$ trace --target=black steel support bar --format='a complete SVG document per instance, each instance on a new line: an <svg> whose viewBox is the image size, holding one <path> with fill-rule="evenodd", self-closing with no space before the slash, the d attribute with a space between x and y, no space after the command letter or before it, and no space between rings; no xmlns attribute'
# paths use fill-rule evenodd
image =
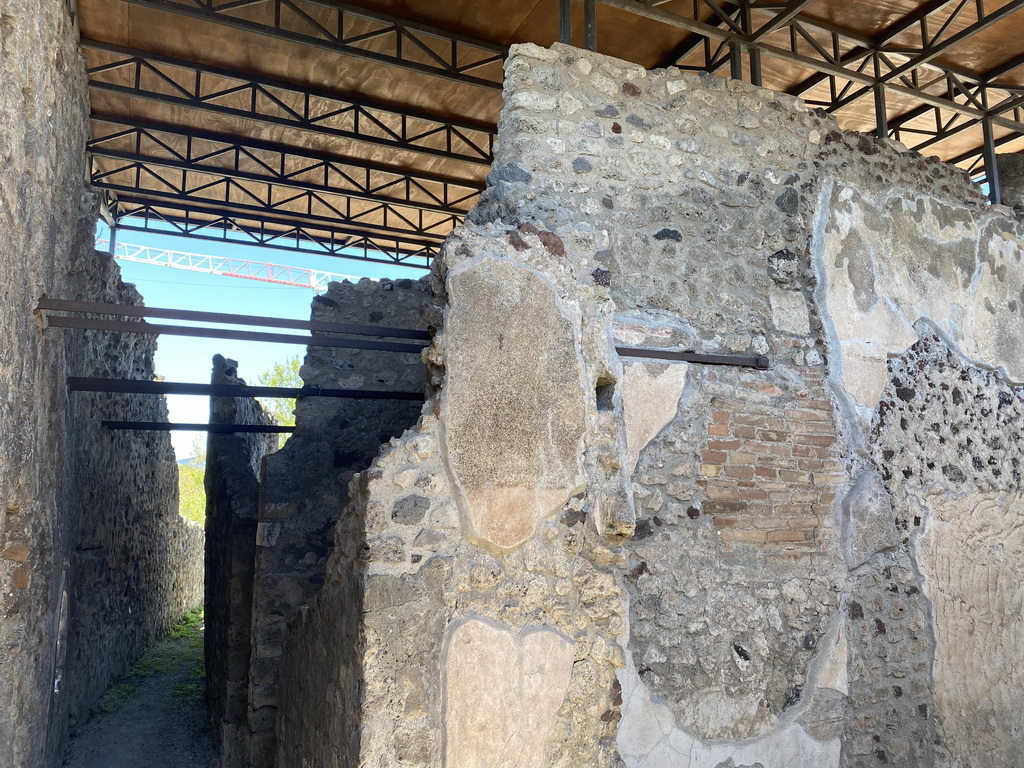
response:
<svg viewBox="0 0 1024 768"><path fill-rule="evenodd" d="M878 84L874 89L874 97L876 124L876 128L875 133L877 138L887 138L889 130L884 86Z"/></svg>
<svg viewBox="0 0 1024 768"><path fill-rule="evenodd" d="M112 213L118 227L125 231L152 232L185 236L195 239L248 245L376 263L404 265L425 270L440 251L440 244L405 237L387 237L346 228L300 223L264 214L258 217L237 213L214 210L192 204L186 205L138 199L121 194L114 200Z"/></svg>
<svg viewBox="0 0 1024 768"><path fill-rule="evenodd" d="M72 301L45 298L40 300L39 309L47 312L69 311L116 315L151 317L317 330L393 338L397 337L429 339L429 334L420 331L357 325L299 321L286 319L169 309ZM55 327L175 335L305 344L309 346L325 346L399 352L421 352L423 345L317 336L304 336L163 325L143 322L112 321L93 318L75 318L47 315L47 325ZM619 356L767 369L771 361L766 356L746 356L714 355L660 348L634 347L615 347Z"/></svg>
<svg viewBox="0 0 1024 768"><path fill-rule="evenodd" d="M626 357L678 361L702 364L747 367L765 370L770 367L770 361L768 357L762 356L733 356L704 354L687 351L681 351L657 348L615 347L619 356Z"/></svg>
<svg viewBox="0 0 1024 768"><path fill-rule="evenodd" d="M296 388L263 386L217 385L180 382L130 380L88 377L68 377L68 390L74 392L97 392L166 395L183 395L229 397L263 397L286 398L318 397L356 399L422 401L426 398L422 392L379 391L306 387Z"/></svg>
<svg viewBox="0 0 1024 768"><path fill-rule="evenodd" d="M93 155L129 163L134 162L189 171L216 174L258 183L274 183L280 186L402 205L448 214L462 214L470 210L485 183L424 172L412 171L335 155L295 148L280 144L135 119L95 114L91 116L96 135L87 142L86 149ZM144 153L144 147L155 148L160 156ZM260 168L259 174L246 168Z"/></svg>
<svg viewBox="0 0 1024 768"><path fill-rule="evenodd" d="M56 316L47 316L47 327L56 327L158 335L162 334L191 337L293 344L317 347L327 347L409 353L420 353L424 345L360 339L345 339L323 336L306 336L211 328L180 326L100 319Z"/></svg>
<svg viewBox="0 0 1024 768"><path fill-rule="evenodd" d="M734 41L729 48L730 70L730 75L731 79L739 80L743 80L742 49L740 43Z"/></svg>
<svg viewBox="0 0 1024 768"><path fill-rule="evenodd" d="M305 209L325 208L334 212L340 222L398 233L405 231L426 237L437 236L431 230L442 229L442 236L459 223L471 207L467 201L458 201L465 209L402 200L374 193L365 193L329 186L326 178L320 183L294 180L291 174L274 177L157 157L99 149L91 152L94 157L101 157L111 162L93 167L92 182L98 188L121 192L166 195L170 193L203 203L236 206L252 209L253 205L286 213L306 214L304 210L295 211L293 206L299 204ZM328 168L311 169L326 177L331 175ZM397 220L400 226L389 226L386 222ZM233 202L248 199L249 203Z"/></svg>
<svg viewBox="0 0 1024 768"><path fill-rule="evenodd" d="M987 119L982 122L984 141L983 154L986 179L989 189L989 199L992 204L997 205L1001 204L1001 192L998 171L995 139L991 119Z"/></svg>
<svg viewBox="0 0 1024 768"><path fill-rule="evenodd" d="M135 317L149 317L180 320L303 330L386 338L400 338L429 341L431 337L427 331L355 324L297 320L293 319L153 307L67 300L44 297L39 300L38 309L46 311L54 311Z"/></svg>
<svg viewBox="0 0 1024 768"><path fill-rule="evenodd" d="M584 32L585 48L590 51L597 51L597 30L596 7L596 0L583 0L584 12Z"/></svg>
<svg viewBox="0 0 1024 768"><path fill-rule="evenodd" d="M494 125L449 119L362 98L251 75L89 40L82 40L82 48L117 57L114 61L87 67L90 88L201 110L210 113L250 119L312 132L485 165L491 164L496 130ZM223 97L229 93L237 96L230 105L223 103Z"/></svg>
<svg viewBox="0 0 1024 768"><path fill-rule="evenodd" d="M328 231L335 231L357 236L390 238L399 242L416 243L439 249L450 232L458 223L458 216L452 220L430 224L431 232L425 229L427 222L422 225L415 223L407 229L391 224L397 216L380 223L366 220L373 211L363 211L357 216L346 217L343 211L334 209L334 216L312 213L313 198L306 196L294 199L297 203L306 205L306 210L294 210L283 207L281 203L272 201L236 202L232 199L221 200L199 196L193 196L181 191L166 191L124 184L118 184L94 178L91 184L96 188L115 193L118 197L139 195L158 208L162 205L220 216L239 216L267 222L286 222L291 226L320 227ZM391 210L377 212L382 216ZM229 196L222 190L222 199ZM322 208L326 214L328 206Z"/></svg>
<svg viewBox="0 0 1024 768"><path fill-rule="evenodd" d="M868 92L881 81L886 89L912 100L978 119L991 116L995 125L1024 133L1024 123L997 115L991 115L970 103L963 103L948 95L931 93L903 82L911 80L907 66L886 63L887 70L878 76L863 70L864 59L885 56L877 40L889 42L902 22L870 40L799 14L792 17L772 33L754 42L733 29L713 25L701 20L664 10L652 4L626 0L597 0L603 4L713 40L721 41L730 46L739 44L758 48L762 54L814 70L819 73L789 91L797 95L829 78L846 80L866 87ZM964 40L966 36L959 32L940 43L935 41L908 52L916 66L929 64L938 70L954 74L964 81L976 81L977 76L937 60L941 52ZM1014 0L969 27L974 35L1015 10L1023 0ZM824 43L814 42L816 34L831 41L843 52L837 55L829 54ZM785 26L794 31L785 44L770 43ZM999 89L1000 83L992 81L985 84L989 88ZM947 0L931 4L938 7L947 4ZM907 19L905 29L917 22ZM777 6L775 13L784 12L784 6ZM804 53L805 48L813 48L813 53ZM770 12L753 5L754 10Z"/></svg>
<svg viewBox="0 0 1024 768"><path fill-rule="evenodd" d="M243 18L238 4L215 5L215 0L199 0L189 3L172 0L125 0L133 4L219 24L244 31L304 44L417 72L494 90L502 88L501 63L507 55L507 49L501 46L353 6L326 0L255 0L247 5L269 7L270 14L258 9L256 15L260 19L273 18L273 23ZM469 73L488 67L497 70L493 75L477 76ZM352 32L352 20L364 20L356 32ZM325 22L317 22L314 17L326 14L331 18ZM416 58L406 56L411 51Z"/></svg>
<svg viewBox="0 0 1024 768"><path fill-rule="evenodd" d="M562 44L572 45L573 40L572 19L572 0L558 0L559 8L559 39Z"/></svg>
<svg viewBox="0 0 1024 768"><path fill-rule="evenodd" d="M245 425L194 423L149 422L117 421L105 420L100 423L104 428L112 430L163 431L188 431L230 434L231 433L291 433L295 431L295 426L265 425Z"/></svg>

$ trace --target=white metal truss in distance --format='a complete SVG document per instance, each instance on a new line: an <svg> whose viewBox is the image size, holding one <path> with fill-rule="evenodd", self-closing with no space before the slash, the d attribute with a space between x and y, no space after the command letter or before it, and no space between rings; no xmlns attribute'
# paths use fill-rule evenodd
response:
<svg viewBox="0 0 1024 768"><path fill-rule="evenodd" d="M112 255L119 260L160 266L190 271L266 282L283 285L307 288L319 294L326 291L329 282L360 279L355 276L243 259L205 255L127 243L116 242ZM97 248L107 249L108 240L96 240Z"/></svg>

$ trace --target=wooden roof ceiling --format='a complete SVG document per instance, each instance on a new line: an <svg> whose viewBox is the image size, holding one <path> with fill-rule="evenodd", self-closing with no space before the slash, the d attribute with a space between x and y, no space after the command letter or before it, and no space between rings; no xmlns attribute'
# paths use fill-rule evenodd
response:
<svg viewBox="0 0 1024 768"><path fill-rule="evenodd" d="M545 46L560 38L561 4L570 6L574 43L583 45L589 29L596 32L597 51L652 67L674 65L762 83L834 113L843 128L882 133L983 176L985 149L1024 151L1024 0L647 0L354 0L78 0L78 17L91 87L93 182L108 199L109 216L125 228L150 228L342 256L426 265L448 232L473 205L488 170L501 97L502 60L510 43L530 41Z"/></svg>

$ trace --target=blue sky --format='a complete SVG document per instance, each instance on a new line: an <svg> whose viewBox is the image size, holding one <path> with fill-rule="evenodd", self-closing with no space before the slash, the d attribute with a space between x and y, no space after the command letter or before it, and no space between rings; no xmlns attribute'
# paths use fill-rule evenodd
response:
<svg viewBox="0 0 1024 768"><path fill-rule="evenodd" d="M124 261L119 261L123 280L136 286L148 306L301 319L309 319L311 302L315 294L309 289ZM278 344L162 335L158 342L156 369L167 381L209 383L212 356L219 353L239 362L239 375L254 384L260 374L290 356L304 357L306 348L298 344ZM226 244L159 234L119 230L118 242L315 269L359 277L421 278L426 270L258 247ZM208 422L208 397L167 396L168 408L172 422ZM205 441L205 433L172 432L172 441L179 459L192 456L192 447L197 437ZM98 229L98 238L109 238L108 229L102 225ZM179 321L152 320L157 323L187 324ZM284 334L287 330L254 328Z"/></svg>

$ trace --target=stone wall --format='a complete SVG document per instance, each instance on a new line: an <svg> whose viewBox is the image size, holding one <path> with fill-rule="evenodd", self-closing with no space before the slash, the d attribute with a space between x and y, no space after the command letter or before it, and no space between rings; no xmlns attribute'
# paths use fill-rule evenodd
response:
<svg viewBox="0 0 1024 768"><path fill-rule="evenodd" d="M1019 425L1024 274L1022 228L1008 208L989 207L963 173L884 141L839 131L832 120L783 95L736 82L671 71L652 71L557 44L551 50L516 45L508 62L497 159L480 205L449 239L433 274L439 332L425 357L439 386L416 425L359 476L356 494L340 521L324 587L289 638L282 663L278 765L613 766L660 768L1002 765L1024 748L1013 721L1021 645ZM770 370L657 362L619 356L615 346L667 347L770 358Z"/></svg>
<svg viewBox="0 0 1024 768"><path fill-rule="evenodd" d="M422 403L414 401L317 398L302 398L296 405L296 429L282 450L267 459L264 472L254 590L253 639L249 721L252 733L252 765L256 768L273 764L279 662L287 624L323 585L328 554L332 548L334 527L348 499L348 486L355 473L366 469L385 443L416 422ZM426 281L365 279L358 282L331 283L327 292L313 300L311 320L408 329L422 329L421 311L428 300ZM308 351L301 373L305 386L419 393L425 388L425 374L419 355L315 346ZM422 514L423 495L410 500L407 515Z"/></svg>
<svg viewBox="0 0 1024 768"><path fill-rule="evenodd" d="M71 728L81 723L111 682L133 665L142 652L161 639L186 611L203 603L203 527L178 516L178 477L174 453L168 433L116 431L101 428L102 420L161 422L169 420L163 397L78 392L70 397L69 449L74 471L72 505L58 510L72 519L77 530L77 544L71 555L68 574L69 619L66 658L58 650L58 674L67 699ZM88 331L66 331L68 372L73 375L146 380L153 380L156 339L151 336ZM107 254L95 253L87 267L71 275L80 281L70 296L113 303L142 304L141 297L133 286L122 284L115 260Z"/></svg>
<svg viewBox="0 0 1024 768"><path fill-rule="evenodd" d="M67 375L152 377L153 342L111 334L48 330L34 310L40 296L137 303L139 294L120 283L114 261L92 248L96 204L83 185L87 107L85 78L70 4L53 0L11 0L0 9L0 227L5 278L0 283L0 330L5 341L0 357L0 673L0 765L22 768L46 768L59 763L62 742L70 726L82 721L105 686L128 666L187 609L200 601L202 531L178 518L175 469L168 436L109 432L99 425L100 418L165 420L163 401L145 397L67 394Z"/></svg>
<svg viewBox="0 0 1024 768"><path fill-rule="evenodd" d="M279 435L260 433L210 433L207 442L205 479L206 503L205 597L206 629L205 634L206 698L211 720L218 732L221 764L227 768L246 765L248 758L248 691L252 645L253 590L260 497L260 474L264 457L276 450ZM210 424L269 425L275 422L252 397L211 397ZM238 376L236 361L217 355L213 358L211 384L244 386L246 381Z"/></svg>

